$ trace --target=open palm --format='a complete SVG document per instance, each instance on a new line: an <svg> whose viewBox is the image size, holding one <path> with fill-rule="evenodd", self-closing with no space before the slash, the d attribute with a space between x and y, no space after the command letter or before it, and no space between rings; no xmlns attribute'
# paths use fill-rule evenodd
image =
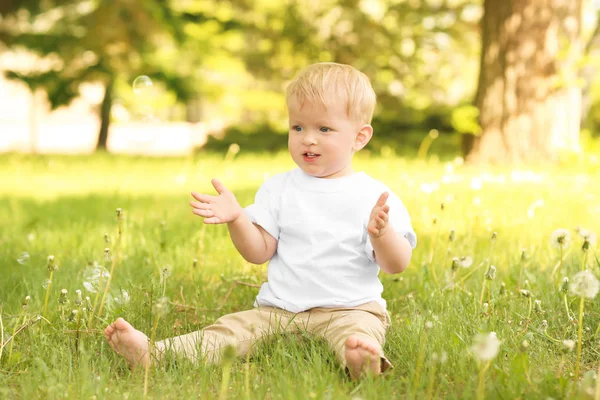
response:
<svg viewBox="0 0 600 400"><path fill-rule="evenodd" d="M243 211L234 194L230 191L217 179L213 179L211 182L218 194L217 196L210 195L193 192L191 194L198 201L191 201L190 204L193 209L193 213L204 218L204 224L217 224L233 222L240 216Z"/></svg>

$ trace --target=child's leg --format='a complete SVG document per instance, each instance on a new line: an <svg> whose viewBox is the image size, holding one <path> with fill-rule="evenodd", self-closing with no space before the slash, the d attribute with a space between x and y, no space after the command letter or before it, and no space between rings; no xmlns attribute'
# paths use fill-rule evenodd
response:
<svg viewBox="0 0 600 400"><path fill-rule="evenodd" d="M371 302L352 308L339 308L335 309L319 308L311 310L311 332L324 337L335 352L342 366L347 367L353 380L359 378L361 374L368 371L374 374L379 374L392 366L383 353L382 348L385 342L385 335L390 323L389 315L385 309L375 302Z"/></svg>
<svg viewBox="0 0 600 400"><path fill-rule="evenodd" d="M245 356L256 342L271 334L295 329L295 324L288 323L293 314L274 308L260 308L227 315L220 318L213 324L199 331L163 340L155 343L155 349L154 358L161 359L166 351L172 351L176 354L185 356L194 361L203 358L210 362L219 362L221 353L229 345L233 346L239 356ZM149 360L148 355L148 339L144 334L136 330L123 319L119 319L105 329L105 334L113 349L126 358L132 366L139 364L145 365Z"/></svg>

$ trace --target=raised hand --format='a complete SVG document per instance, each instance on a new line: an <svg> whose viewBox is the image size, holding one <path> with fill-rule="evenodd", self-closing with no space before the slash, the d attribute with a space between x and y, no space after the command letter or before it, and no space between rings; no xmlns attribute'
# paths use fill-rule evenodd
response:
<svg viewBox="0 0 600 400"><path fill-rule="evenodd" d="M378 238L384 234L388 224L389 214L388 216L389 209L389 205L385 204L389 196L389 192L384 192L380 196L371 212L367 228L369 235L374 238Z"/></svg>
<svg viewBox="0 0 600 400"><path fill-rule="evenodd" d="M217 179L212 179L211 183L219 195L215 196L193 192L191 194L198 201L191 201L190 204L193 209L193 213L204 218L204 224L217 224L233 222L243 213L243 209L238 202L234 194L230 191Z"/></svg>

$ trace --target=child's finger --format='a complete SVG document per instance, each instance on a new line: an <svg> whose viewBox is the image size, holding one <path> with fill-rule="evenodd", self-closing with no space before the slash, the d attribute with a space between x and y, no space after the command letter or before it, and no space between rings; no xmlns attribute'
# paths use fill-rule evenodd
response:
<svg viewBox="0 0 600 400"><path fill-rule="evenodd" d="M191 195L197 200L205 203L209 203L214 197L215 196L212 196L195 192L191 192Z"/></svg>
<svg viewBox="0 0 600 400"><path fill-rule="evenodd" d="M206 210L211 209L211 205L207 203L191 201L190 204L193 207L198 209L202 209Z"/></svg>
<svg viewBox="0 0 600 400"><path fill-rule="evenodd" d="M216 191L220 194L227 190L225 186L217 179L215 178L216 179L212 179L211 182Z"/></svg>
<svg viewBox="0 0 600 400"><path fill-rule="evenodd" d="M215 216L214 215L214 212L211 210L205 210L197 209L193 209L193 213L195 214L206 218Z"/></svg>
<svg viewBox="0 0 600 400"><path fill-rule="evenodd" d="M377 206L381 207L385 205L387 200L389 196L389 192L385 192L381 194L377 201L376 206Z"/></svg>
<svg viewBox="0 0 600 400"><path fill-rule="evenodd" d="M216 224L220 223L220 219L217 217L210 217L212 218L207 218L203 220L204 224Z"/></svg>

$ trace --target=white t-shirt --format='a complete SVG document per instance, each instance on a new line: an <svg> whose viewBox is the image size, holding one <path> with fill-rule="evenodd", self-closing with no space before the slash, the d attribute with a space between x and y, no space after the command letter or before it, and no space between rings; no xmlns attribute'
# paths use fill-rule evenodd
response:
<svg viewBox="0 0 600 400"><path fill-rule="evenodd" d="M381 296L383 287L378 277L379 267L375 261L373 250L367 230L369 216L379 197L385 191L391 193L386 203L390 205L389 222L395 230L406 237L412 247L416 247L416 236L412 228L409 215L401 200L385 185L362 172L339 178L327 179L312 177L298 168L273 177L262 184L255 197L255 203L245 208L245 212L253 222L259 225L278 241L277 250L268 265L268 281L262 285L254 305L274 306L293 312L301 312L314 307L352 307L371 301L377 301L385 308L387 303Z"/></svg>

